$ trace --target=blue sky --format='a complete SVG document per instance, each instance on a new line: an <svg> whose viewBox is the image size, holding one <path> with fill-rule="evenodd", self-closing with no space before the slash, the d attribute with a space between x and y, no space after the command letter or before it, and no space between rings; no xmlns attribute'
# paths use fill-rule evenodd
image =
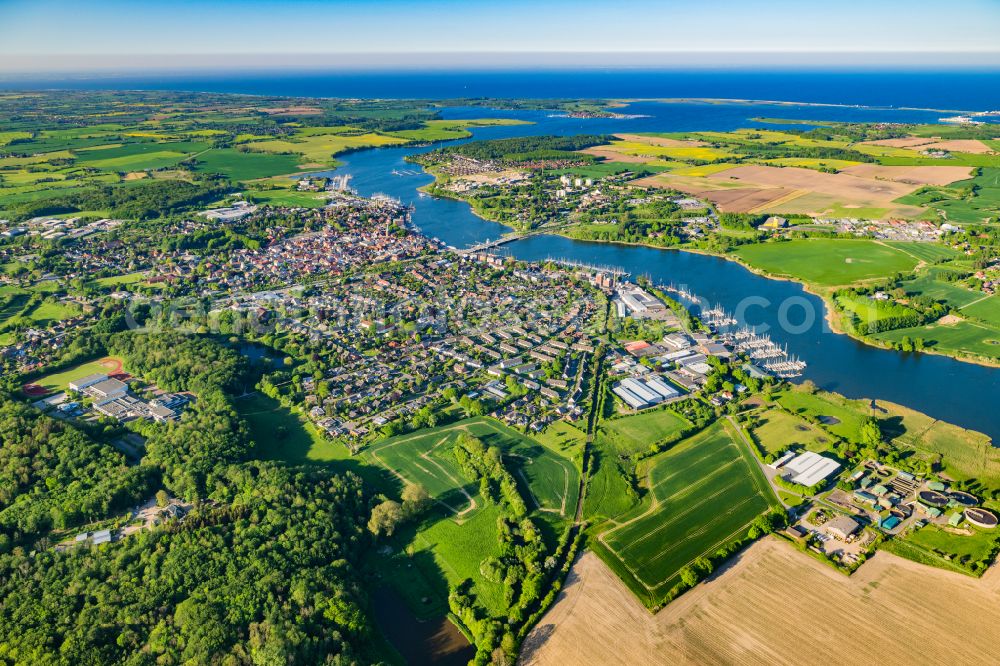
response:
<svg viewBox="0 0 1000 666"><path fill-rule="evenodd" d="M385 61L445 57L420 54L617 53L637 54L802 52L847 54L904 52L963 53L963 61L996 64L1000 46L1000 0L797 0L507 0L500 2L445 0L406 2L399 0L283 0L235 0L154 2L147 0L0 0L0 67L12 69L36 64L40 67L92 63L122 63L122 56L138 56L137 63L197 60L220 62L239 54L246 62L273 54L283 54L289 63L308 55L385 54ZM346 58L347 65L381 61L376 58ZM482 55L469 62L490 62L490 56Z"/></svg>

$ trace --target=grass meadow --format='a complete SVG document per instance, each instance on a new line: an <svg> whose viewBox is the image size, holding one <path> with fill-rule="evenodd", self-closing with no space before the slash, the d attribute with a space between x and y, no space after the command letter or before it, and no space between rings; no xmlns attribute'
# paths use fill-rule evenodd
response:
<svg viewBox="0 0 1000 666"><path fill-rule="evenodd" d="M919 261L901 250L868 240L830 239L804 239L784 242L758 244L740 247L733 254L751 266L777 276L785 276L811 284L826 286L845 285L864 280L888 276L894 273L911 271Z"/></svg>

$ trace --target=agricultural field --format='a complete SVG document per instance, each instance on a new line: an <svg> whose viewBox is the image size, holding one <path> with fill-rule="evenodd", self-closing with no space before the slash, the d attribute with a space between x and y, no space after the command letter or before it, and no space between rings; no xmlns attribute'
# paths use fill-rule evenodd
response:
<svg viewBox="0 0 1000 666"><path fill-rule="evenodd" d="M1000 212L1000 163L980 170L978 175L952 183L945 187L924 187L899 200L899 203L910 205L925 206L936 211L941 218L955 224L981 223L990 219L995 219Z"/></svg>
<svg viewBox="0 0 1000 666"><path fill-rule="evenodd" d="M897 329L877 334L873 338L890 343L900 343L906 336L912 340L920 338L926 349L942 353L984 359L994 361L1000 359L1000 327L950 317L927 325Z"/></svg>
<svg viewBox="0 0 1000 666"><path fill-rule="evenodd" d="M0 134L0 213L4 217L31 216L49 200L93 193L98 185L123 185L151 178L172 178L198 182L216 174L237 183L336 166L336 154L360 148L466 138L471 127L523 123L512 119L480 119L442 120L422 104L391 101L331 101L322 108L315 106L273 107L268 100L247 100L207 94L181 99L165 94L133 92L112 99L103 94L60 93L61 97L40 95L33 101L39 108L24 116L42 115L41 109L60 117L65 129L46 129L42 121L25 120ZM312 200L285 191L262 194L260 200L292 205L318 205ZM9 95L0 98L11 116L23 115L23 101ZM105 122L109 105L118 106L115 123Z"/></svg>
<svg viewBox="0 0 1000 666"><path fill-rule="evenodd" d="M882 241L885 245L905 252L924 262L931 263L953 259L961 256L961 253L950 247L934 243L897 241Z"/></svg>
<svg viewBox="0 0 1000 666"><path fill-rule="evenodd" d="M426 120L422 129L397 131L386 133L390 136L398 137L408 141L429 142L466 138L472 135L467 128L495 126L505 126L529 124L529 122L515 119L495 118L482 118L484 119L461 120Z"/></svg>
<svg viewBox="0 0 1000 666"><path fill-rule="evenodd" d="M870 240L826 239L802 239L783 242L767 243L743 246L734 251L735 255L750 266L776 276L788 277L808 283L824 286L846 285L865 280L888 276L898 272L912 271L919 261L901 250Z"/></svg>
<svg viewBox="0 0 1000 666"><path fill-rule="evenodd" d="M234 181L245 181L302 171L301 159L298 155L243 152L236 149L223 148L212 149L200 154L194 159L193 170L198 173L208 173L221 174Z"/></svg>
<svg viewBox="0 0 1000 666"><path fill-rule="evenodd" d="M644 462L647 466L646 483L651 504L646 510L625 520L621 517L597 537L600 546L595 548L648 606L656 606L679 583L679 571L700 557L713 553L728 542L744 537L752 521L778 503L750 454L733 437L724 422L718 422L705 430Z"/></svg>
<svg viewBox="0 0 1000 666"><path fill-rule="evenodd" d="M891 664L934 663L982 664L993 661L1000 634L1000 604L996 603L1000 579L992 570L982 580L926 567L881 551L848 578L773 536L753 544L712 581L697 587L652 616L593 553L585 554L573 567L562 595L526 639L520 662L526 666L553 666L586 662L644 666L651 664L711 664L764 663L777 665L867 663L874 657Z"/></svg>
<svg viewBox="0 0 1000 666"><path fill-rule="evenodd" d="M847 134L825 138L764 129L742 129L729 132L690 132L647 134L618 134L610 143L587 149L584 153L611 162L641 163L661 169L662 173L636 181L636 185L678 190L713 202L722 211L844 217L880 218L891 216L917 218L954 207L952 221L981 221L984 213L998 210L988 187L998 187L989 174L982 178L971 174L976 166L988 172L1000 166L1000 156L982 141L911 139L920 150L949 150L948 158L924 156L916 149L879 141L855 143ZM981 190L974 197L966 186L971 175ZM959 203L944 201L951 198L964 200Z"/></svg>
<svg viewBox="0 0 1000 666"><path fill-rule="evenodd" d="M678 435L691 425L688 420L670 409L660 409L604 421L600 427L600 436L615 446L620 453L628 455L645 451L649 446L672 436Z"/></svg>
<svg viewBox="0 0 1000 666"><path fill-rule="evenodd" d="M409 140L399 137L368 133L344 133L322 134L311 133L307 136L296 136L286 139L251 142L243 145L248 149L255 152L278 154L296 154L301 156L299 160L303 164L307 163L317 167L330 166L334 164L334 156L339 153L362 148L403 144Z"/></svg>

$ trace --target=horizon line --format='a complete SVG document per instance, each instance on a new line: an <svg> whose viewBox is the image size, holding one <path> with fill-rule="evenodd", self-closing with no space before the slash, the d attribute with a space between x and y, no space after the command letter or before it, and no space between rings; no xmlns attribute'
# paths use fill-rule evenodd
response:
<svg viewBox="0 0 1000 666"><path fill-rule="evenodd" d="M356 72L386 70L412 71L421 69L439 71L551 69L557 70L574 69L745 69L759 67L782 69L825 69L1000 68L1000 50L938 51L842 51L761 50L746 49L702 51L502 51L340 52L212 53L54 54L41 56L33 54L5 54L0 65L0 74L18 76L33 75L130 74L154 71L158 73L221 70L279 70Z"/></svg>

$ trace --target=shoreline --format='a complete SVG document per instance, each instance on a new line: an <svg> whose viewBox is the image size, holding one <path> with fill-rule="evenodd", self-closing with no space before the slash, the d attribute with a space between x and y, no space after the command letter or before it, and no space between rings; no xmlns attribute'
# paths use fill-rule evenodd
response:
<svg viewBox="0 0 1000 666"><path fill-rule="evenodd" d="M675 247L664 247L647 243L632 241L608 241L574 238L558 229L547 230L543 227L533 230L536 235L550 234L578 242L639 247L665 251L674 251L685 252L718 258L735 263L757 276L772 280L791 282L802 286L803 290L819 299L824 304L824 318L831 331L839 335L844 335L857 342L874 348L893 351L900 353L929 354L950 358L956 361L992 368L1000 368L1000 361L990 361L982 359L959 356L931 349L924 349L907 352L897 350L889 344L879 344L879 341L861 337L844 329L836 317L836 310L827 297L816 289L815 285L787 276L773 274L748 264L735 255L715 253L701 248ZM427 189L437 184L437 175L425 170L428 174L435 177L434 181L418 188L429 195L466 203L472 213L484 221L499 225L514 233L520 233L506 224L488 218L479 213L471 203L461 197L430 193Z"/></svg>

